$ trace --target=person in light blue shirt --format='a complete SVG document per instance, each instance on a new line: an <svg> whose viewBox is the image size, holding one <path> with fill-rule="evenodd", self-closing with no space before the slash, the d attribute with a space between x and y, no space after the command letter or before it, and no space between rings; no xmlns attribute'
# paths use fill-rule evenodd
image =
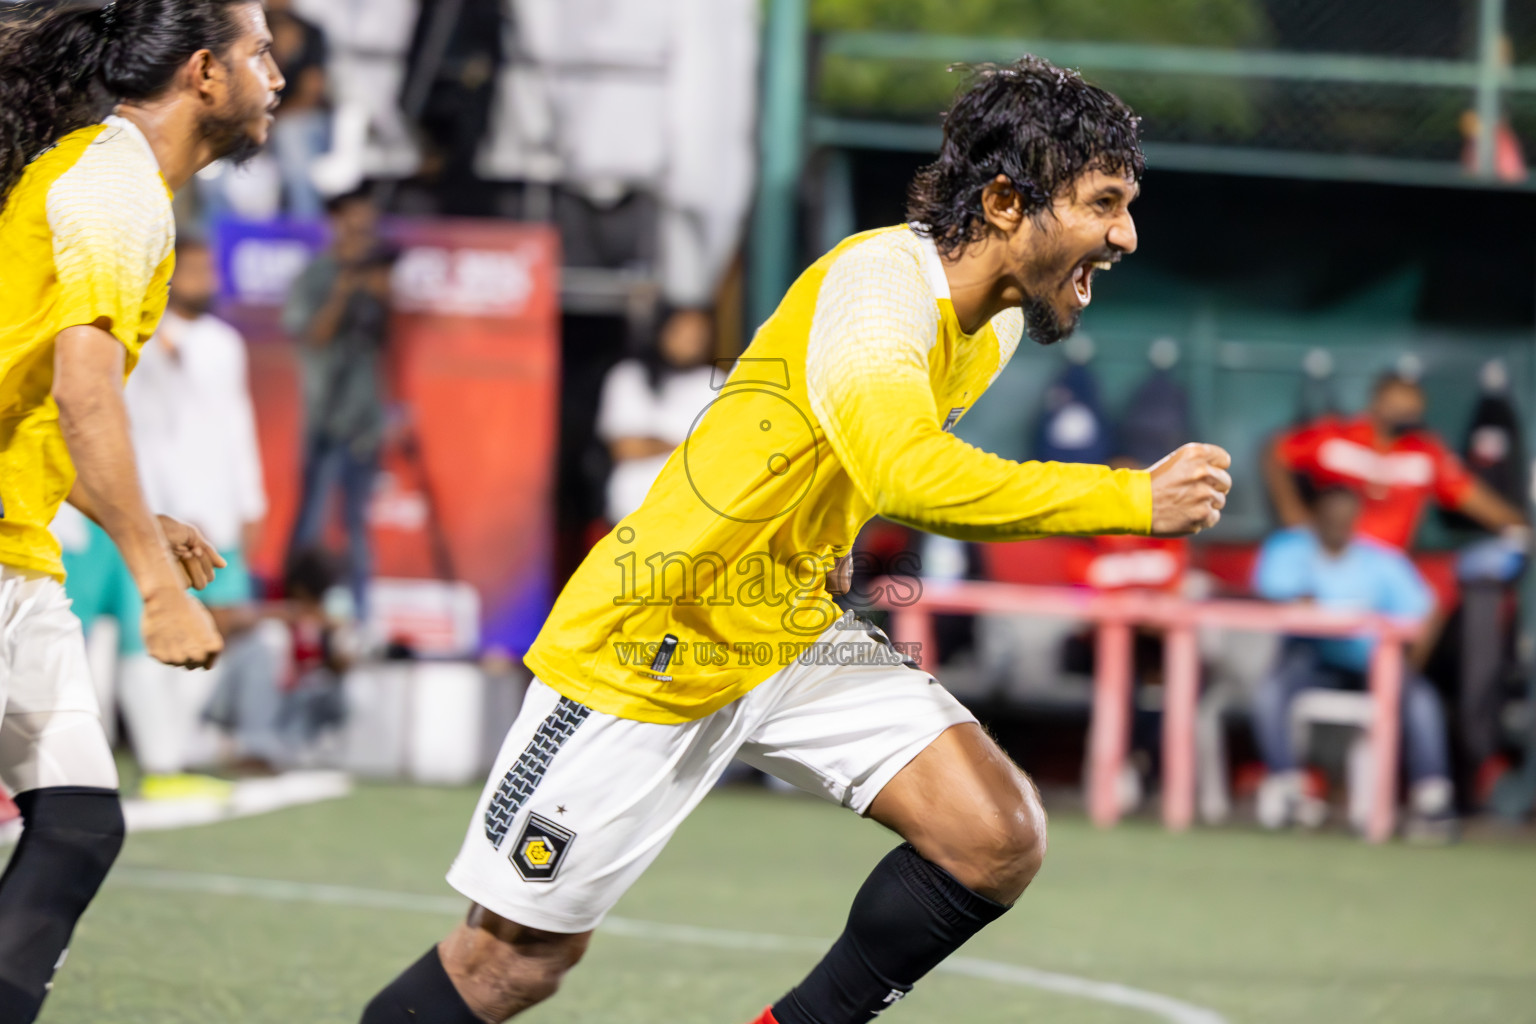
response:
<svg viewBox="0 0 1536 1024"><path fill-rule="evenodd" d="M1361 501L1352 490L1337 488L1321 491L1313 501L1311 525L1278 531L1264 543L1254 570L1253 589L1258 596L1271 601L1315 603L1329 609L1373 612L1415 619L1426 619L1435 609L1434 595L1410 560L1397 549L1354 534ZM1290 706L1298 694L1311 688L1364 689L1373 641L1367 638L1293 638L1286 640L1276 667L1261 683L1254 700L1252 723L1269 773L1259 796L1259 818L1266 827L1278 827L1309 816L1297 755L1291 741ZM1449 781L1446 730L1441 702L1429 681L1410 665L1403 686L1403 747L1411 786L1409 834L1422 838L1440 838L1450 829L1452 789Z"/></svg>

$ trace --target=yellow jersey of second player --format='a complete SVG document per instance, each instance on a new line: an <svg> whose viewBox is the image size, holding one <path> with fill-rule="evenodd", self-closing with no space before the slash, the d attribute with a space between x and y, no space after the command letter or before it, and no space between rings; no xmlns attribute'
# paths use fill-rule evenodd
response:
<svg viewBox="0 0 1536 1024"><path fill-rule="evenodd" d="M58 423L58 409L52 398L55 337L69 327L101 323L125 346L130 372L144 343L153 335L167 303L175 239L171 193L147 140L132 122L113 116L104 123L74 131L30 163L0 209L0 507L0 564L64 577L58 546L47 528L74 484L75 471Z"/></svg>
<svg viewBox="0 0 1536 1024"><path fill-rule="evenodd" d="M1051 534L1148 533L1152 519L1149 474L1088 465L1012 462L965 444L949 431L1006 366L1023 334L1023 312L1010 308L968 336L955 315L941 259L932 242L903 225L848 238L801 275L734 367L682 446L673 453L642 505L595 546L566 586L525 659L539 678L563 695L607 714L646 722L675 723L699 719L735 700L789 662L834 623L840 612L825 590L824 575L835 558L848 553L861 527L876 514L921 529L969 540L1008 540Z"/></svg>

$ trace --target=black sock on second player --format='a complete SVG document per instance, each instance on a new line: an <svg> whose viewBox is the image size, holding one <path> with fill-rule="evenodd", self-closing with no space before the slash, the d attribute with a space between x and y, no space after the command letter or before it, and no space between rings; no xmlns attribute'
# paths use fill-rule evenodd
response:
<svg viewBox="0 0 1536 1024"><path fill-rule="evenodd" d="M949 873L922 858L910 844L903 844L880 861L856 895L844 932L805 980L771 1008L779 1024L864 1024L908 993L917 981L1008 908L965 887Z"/></svg>
<svg viewBox="0 0 1536 1024"><path fill-rule="evenodd" d="M435 945L373 998L363 1012L360 1024L484 1024L470 1009L449 977Z"/></svg>
<svg viewBox="0 0 1536 1024"><path fill-rule="evenodd" d="M15 798L23 820L22 835L0 880L0 1020L10 1024L26 1024L36 1018L78 920L98 890L121 847L125 833L121 806L116 790L81 787L50 787L23 792Z"/></svg>

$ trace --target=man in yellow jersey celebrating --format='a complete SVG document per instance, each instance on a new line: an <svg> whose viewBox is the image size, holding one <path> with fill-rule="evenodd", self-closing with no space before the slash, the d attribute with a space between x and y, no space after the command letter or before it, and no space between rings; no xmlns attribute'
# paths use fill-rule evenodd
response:
<svg viewBox="0 0 1536 1024"><path fill-rule="evenodd" d="M252 153L265 141L281 78L268 52L271 42L261 5L253 0L120 0L104 5L70 3L0 30L0 465L0 703L0 778L17 797L25 828L0 882L0 1021L25 1022L35 1019L77 921L114 860L124 835L114 762L101 727L80 627L64 594L59 547L47 528L65 499L103 527L121 551L144 599L142 636L150 654L171 665L209 666L222 647L212 619L185 589L205 586L223 562L196 529L151 514L141 493L122 392L123 384L165 309L175 233L170 193L215 159Z"/></svg>
<svg viewBox="0 0 1536 1024"><path fill-rule="evenodd" d="M562 593L526 660L537 675L484 792L448 881L474 902L466 922L377 996L364 1013L363 1024L500 1022L547 998L584 951L591 933L735 757L884 824L905 841L876 867L857 895L844 932L812 974L759 1018L761 1024L853 1024L871 1019L1022 895L1045 856L1045 817L1034 788L961 705L927 674L904 666L880 634L839 619L824 576L847 555L861 526L875 515L965 540L1005 540L1059 533L1189 534L1216 523L1230 485L1227 454L1209 445L1187 445L1145 473L1085 465L1017 464L972 448L947 432L1004 368L1023 333L1045 345L1067 336L1091 298L1092 275L1137 247L1129 208L1143 169L1136 118L1117 98L1042 60L981 69L948 116L940 159L919 173L911 191L910 224L851 237L804 272L760 331L683 447L673 455L643 505L594 548Z"/></svg>

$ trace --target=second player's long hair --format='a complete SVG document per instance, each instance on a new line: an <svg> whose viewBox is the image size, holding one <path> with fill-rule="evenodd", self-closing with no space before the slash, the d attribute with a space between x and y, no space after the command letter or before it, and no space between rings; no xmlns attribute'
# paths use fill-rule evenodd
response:
<svg viewBox="0 0 1536 1024"><path fill-rule="evenodd" d="M0 27L0 209L31 160L70 132L97 122L122 100L145 100L163 94L187 59L204 48L222 55L242 32L231 9L254 0L116 0L112 3L64 3L39 14L6 4L10 20Z"/></svg>

